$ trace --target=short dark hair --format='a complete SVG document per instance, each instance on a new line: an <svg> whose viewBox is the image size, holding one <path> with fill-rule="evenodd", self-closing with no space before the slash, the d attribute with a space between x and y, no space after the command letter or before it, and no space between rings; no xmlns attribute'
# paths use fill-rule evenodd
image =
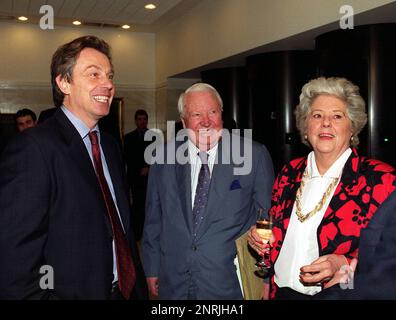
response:
<svg viewBox="0 0 396 320"><path fill-rule="evenodd" d="M58 107L63 104L64 96L63 92L58 87L56 81L56 77L60 75L64 79L71 83L72 79L72 72L77 59L81 51L86 48L92 48L106 55L109 60L112 67L111 50L109 45L103 40L95 36L90 35L77 38L72 41L61 46L57 49L52 58L51 65L51 79L53 99L55 106Z"/></svg>
<svg viewBox="0 0 396 320"><path fill-rule="evenodd" d="M35 113L31 110L27 108L23 108L23 109L17 111L16 116L16 118L27 116L31 116L32 119L35 123L37 118Z"/></svg>
<svg viewBox="0 0 396 320"><path fill-rule="evenodd" d="M142 115L146 117L148 120L148 115L146 111L143 109L138 109L135 113L134 119L136 120L139 117L137 116L142 116Z"/></svg>

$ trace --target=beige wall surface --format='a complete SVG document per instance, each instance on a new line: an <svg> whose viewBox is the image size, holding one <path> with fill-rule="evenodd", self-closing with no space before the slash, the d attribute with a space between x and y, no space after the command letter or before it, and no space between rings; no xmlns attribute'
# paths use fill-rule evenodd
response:
<svg viewBox="0 0 396 320"><path fill-rule="evenodd" d="M389 0L254 0L203 0L200 4L181 17L164 28L157 34L156 59L157 70L156 75L157 84L164 83L166 78L239 53L339 20L343 15L339 13L341 5L351 5L356 14L393 2Z"/></svg>
<svg viewBox="0 0 396 320"><path fill-rule="evenodd" d="M137 33L121 30L117 31L97 28L56 27L52 30L41 30L38 25L4 22L0 24L0 38L2 42L0 49L0 113L14 113L19 109L25 107L30 108L38 114L42 110L53 106L50 82L50 64L51 58L57 47L80 36L91 34L103 38L111 45L115 74L116 96L124 98L125 105L124 116L124 128L126 133L134 128L133 114L137 108L144 108L154 117L150 117L150 124L156 125L155 111L155 35L147 33Z"/></svg>
<svg viewBox="0 0 396 320"><path fill-rule="evenodd" d="M57 47L80 36L87 35L95 35L104 39L111 45L115 70L115 82L123 85L148 86L152 87L155 80L155 35L147 33L136 33L122 30L116 31L97 28L86 28L60 27L56 26L54 30L41 30L39 25L1 22L0 27L0 38L2 42L0 49L0 59L1 63L0 78L1 83L26 82L49 83L50 79L49 74L51 57Z"/></svg>

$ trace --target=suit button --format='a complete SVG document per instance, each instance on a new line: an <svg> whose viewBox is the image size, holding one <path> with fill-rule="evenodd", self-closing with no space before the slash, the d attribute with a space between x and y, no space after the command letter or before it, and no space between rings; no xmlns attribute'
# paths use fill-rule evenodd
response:
<svg viewBox="0 0 396 320"><path fill-rule="evenodd" d="M197 250L197 246L194 245L191 247L193 251L196 251Z"/></svg>

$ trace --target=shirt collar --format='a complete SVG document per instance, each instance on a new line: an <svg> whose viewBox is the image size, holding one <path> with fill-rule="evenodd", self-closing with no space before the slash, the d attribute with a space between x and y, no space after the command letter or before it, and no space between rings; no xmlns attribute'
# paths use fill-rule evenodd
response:
<svg viewBox="0 0 396 320"><path fill-rule="evenodd" d="M88 134L91 131L97 131L98 133L99 139L100 137L100 133L98 125L96 124L94 128L91 130L85 125L85 123L72 113L66 106L62 105L61 109L65 114L68 119L69 119L80 135L83 140Z"/></svg>
<svg viewBox="0 0 396 320"><path fill-rule="evenodd" d="M326 172L323 176L323 177L330 178L336 178L340 177L341 174L344 166L350 155L352 151L349 147L331 166ZM318 170L316 163L314 151L312 151L308 156L308 162L307 164L308 174L310 178L318 177L322 177Z"/></svg>
<svg viewBox="0 0 396 320"><path fill-rule="evenodd" d="M189 139L188 140L188 151L190 162L191 163L195 163L198 161L200 161L200 159L198 155L200 151L193 142ZM207 151L208 157L208 162L211 162L212 158L213 160L215 156L218 148L218 142L216 145L209 150Z"/></svg>

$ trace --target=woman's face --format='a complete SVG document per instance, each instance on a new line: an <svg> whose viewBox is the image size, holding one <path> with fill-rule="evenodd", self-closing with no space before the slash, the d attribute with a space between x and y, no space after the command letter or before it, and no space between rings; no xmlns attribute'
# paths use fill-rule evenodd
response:
<svg viewBox="0 0 396 320"><path fill-rule="evenodd" d="M352 123L347 114L347 106L345 102L336 96L326 95L320 95L315 98L311 106L311 110L307 118L307 130L306 134L309 142L314 150L315 155L328 157L335 160L349 147L352 134Z"/></svg>

